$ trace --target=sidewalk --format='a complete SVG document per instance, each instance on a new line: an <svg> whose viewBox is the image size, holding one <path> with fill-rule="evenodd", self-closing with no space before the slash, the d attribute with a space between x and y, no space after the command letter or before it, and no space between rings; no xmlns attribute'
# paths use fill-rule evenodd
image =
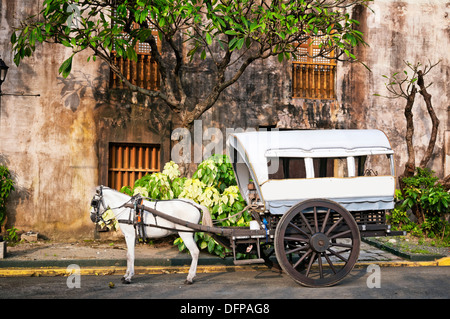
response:
<svg viewBox="0 0 450 319"><path fill-rule="evenodd" d="M0 260L0 277L13 276L44 276L67 275L69 265L76 265L80 267L82 275L93 275L124 274L126 269L126 245L122 242L116 242L112 244L103 242L77 243L59 243L40 241L33 243L19 244L13 247L8 247L6 258ZM192 259L188 253L180 253L177 248L168 243L154 245L140 244L136 246L135 258L136 274L184 273L188 271ZM450 256L433 261L412 262L366 243L362 241L359 260L356 267L365 267L371 264L378 264L383 267L400 266L450 266ZM267 266L261 264L241 266L234 266L232 256L224 259L201 252L198 265L198 272L211 272L240 271L260 269L267 269Z"/></svg>

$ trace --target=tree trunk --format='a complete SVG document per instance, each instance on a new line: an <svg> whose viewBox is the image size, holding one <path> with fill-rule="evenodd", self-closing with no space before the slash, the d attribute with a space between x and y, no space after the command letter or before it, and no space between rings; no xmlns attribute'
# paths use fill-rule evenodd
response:
<svg viewBox="0 0 450 319"><path fill-rule="evenodd" d="M405 107L405 115L407 123L406 141L407 145L408 160L405 166L404 173L400 176L399 181L400 189L404 189L405 185L403 182L403 178L413 176L415 172L415 156L413 140L414 131L414 127L412 109L417 89L413 86L411 94L407 96L407 103ZM427 91L424 82L424 74L422 70L417 70L417 76L418 74L417 84L420 88L419 92L423 97L432 122L432 131L427 148L419 165L422 169L426 167L430 160L435 146L439 124L439 120L434 111L431 101L431 96ZM425 221L424 212L416 204L412 209L412 210L418 221L419 226ZM450 184L450 177L446 177L443 182Z"/></svg>
<svg viewBox="0 0 450 319"><path fill-rule="evenodd" d="M432 155L435 146L438 130L439 124L439 120L436 115L433 108L431 101L432 96L428 93L424 84L423 73L420 69L418 72L418 80L417 82L420 88L419 92L423 97L425 101L428 112L432 121L432 130L428 146L424 155L420 163L420 168L425 168L429 161Z"/></svg>
<svg viewBox="0 0 450 319"><path fill-rule="evenodd" d="M413 176L415 171L415 157L414 146L413 142L414 128L412 108L414 104L415 96L417 91L414 86L410 94L407 98L407 103L405 107L405 111L404 112L407 124L406 137L405 135L406 140L408 159L405 165L405 168L403 174L399 176L399 183L402 190L404 186L403 182L403 178Z"/></svg>

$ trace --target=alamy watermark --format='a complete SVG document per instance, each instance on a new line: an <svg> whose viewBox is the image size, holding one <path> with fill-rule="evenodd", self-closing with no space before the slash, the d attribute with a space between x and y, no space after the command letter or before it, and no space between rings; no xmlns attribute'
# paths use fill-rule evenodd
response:
<svg viewBox="0 0 450 319"><path fill-rule="evenodd" d="M193 135L188 128L177 128L171 133L171 141L178 141L178 143L172 147L171 154L172 160L176 163L194 163L198 164L207 159L214 154L224 154L226 139L230 134L236 133L257 131L253 128L242 129L244 128L225 128L225 138L221 129L214 127L210 127L203 130L202 120L194 120ZM209 141L209 143L205 144L203 143Z"/></svg>
<svg viewBox="0 0 450 319"><path fill-rule="evenodd" d="M172 131L171 140L177 142L171 149L171 159L176 163L193 163L198 164L216 154L225 154L227 138L230 134L248 132L257 132L256 128L225 128L224 131L216 127L207 127L204 130L202 120L195 120L192 131L186 128L177 128ZM279 145L281 139L278 135L278 130L274 129L271 135L263 139L256 139L242 151L248 154L259 154L262 145L269 142L274 145ZM252 163L267 165L269 174L276 173L279 167L279 162L278 157L270 158L263 156L257 156L253 159ZM238 163L243 163L242 154L238 155L238 158L234 159L235 154L227 154L230 158L231 162ZM267 130L263 128L258 130L259 132Z"/></svg>
<svg viewBox="0 0 450 319"><path fill-rule="evenodd" d="M66 281L67 287L70 289L77 288L81 288L81 269L79 265L75 264L72 264L67 267L66 272L69 274Z"/></svg>
<svg viewBox="0 0 450 319"><path fill-rule="evenodd" d="M367 287L371 289L374 288L381 288L381 269L379 265L374 264L370 264L367 268L367 273L370 273L366 281Z"/></svg>
<svg viewBox="0 0 450 319"><path fill-rule="evenodd" d="M72 29L78 29L80 26L81 16L81 12L79 6L73 3L70 3L67 8L65 12L72 13L71 16L70 14L66 21L68 27Z"/></svg>

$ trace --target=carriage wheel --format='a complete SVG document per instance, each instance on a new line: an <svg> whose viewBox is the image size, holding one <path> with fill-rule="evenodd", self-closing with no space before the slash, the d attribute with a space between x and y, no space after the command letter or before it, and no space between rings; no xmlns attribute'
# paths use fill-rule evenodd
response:
<svg viewBox="0 0 450 319"><path fill-rule="evenodd" d="M360 244L360 235L358 226L351 214L339 204L328 200L319 199L317 200L307 200L296 205L283 215L278 224L275 234L275 249L277 260L284 271L298 283L309 287L331 286L342 280L353 268L359 256Z"/></svg>

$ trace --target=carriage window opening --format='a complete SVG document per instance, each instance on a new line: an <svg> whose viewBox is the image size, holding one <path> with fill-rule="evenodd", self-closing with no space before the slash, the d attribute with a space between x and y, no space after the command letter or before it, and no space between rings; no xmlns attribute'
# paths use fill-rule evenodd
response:
<svg viewBox="0 0 450 319"><path fill-rule="evenodd" d="M278 179L301 178L306 178L306 171L304 158L279 158L276 160L270 160L268 164L269 172L269 179Z"/></svg>
<svg viewBox="0 0 450 319"><path fill-rule="evenodd" d="M391 175L391 171L390 160L389 155L381 154L379 155L375 155L365 156L365 159L360 161L355 158L355 163L360 166L357 167L358 176L387 176Z"/></svg>
<svg viewBox="0 0 450 319"><path fill-rule="evenodd" d="M109 148L108 179L108 186L117 190L119 190L124 186L128 186L133 187L136 180L141 178L145 175L160 171L160 145L153 144L110 143Z"/></svg>
<svg viewBox="0 0 450 319"><path fill-rule="evenodd" d="M364 176L365 170L365 163L367 159L367 156L358 156L356 157L355 158L355 171L357 176Z"/></svg>
<svg viewBox="0 0 450 319"><path fill-rule="evenodd" d="M348 171L347 158L313 158L314 177L318 178L325 177L337 177L335 178L349 177Z"/></svg>

